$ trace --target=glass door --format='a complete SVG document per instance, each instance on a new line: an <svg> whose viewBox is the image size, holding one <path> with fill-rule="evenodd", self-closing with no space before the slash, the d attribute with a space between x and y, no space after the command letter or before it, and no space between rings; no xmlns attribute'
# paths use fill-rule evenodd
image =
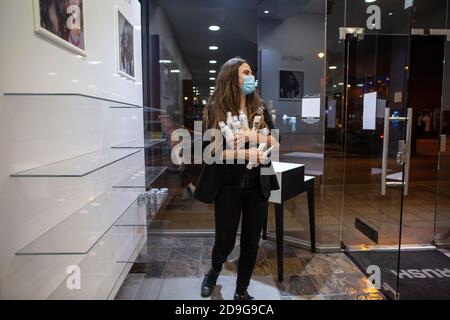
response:
<svg viewBox="0 0 450 320"><path fill-rule="evenodd" d="M434 243L439 247L450 248L450 144L450 73L450 65L446 63L444 64L443 87L443 94L441 114L439 162L436 209L435 224L434 230L435 234L434 239ZM450 61L449 43L446 39L442 39L445 43L445 55L444 62Z"/></svg>

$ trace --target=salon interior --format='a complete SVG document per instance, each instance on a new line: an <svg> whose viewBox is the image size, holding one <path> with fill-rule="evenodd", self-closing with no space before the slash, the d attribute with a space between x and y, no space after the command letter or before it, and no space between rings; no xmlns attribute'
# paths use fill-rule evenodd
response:
<svg viewBox="0 0 450 320"><path fill-rule="evenodd" d="M200 300L200 285L210 264L214 233L214 205L197 201L193 195L202 164L174 163L170 155L179 142L171 138L176 129L186 129L194 136L205 106L214 89L220 66L233 56L247 59L258 81L257 90L267 106L281 138L278 162L296 165L304 169L296 181L301 185L312 181L310 193L302 192L283 201L282 218L277 220L277 204L270 202L266 232L260 243L258 258L249 290L258 300L371 300L450 299L450 136L450 52L450 0L118 0L84 1L85 52L80 55L35 33L31 1L3 1L0 5L1 42L9 59L2 59L0 119L0 189L0 299ZM134 27L134 78L126 77L116 71L115 10L124 14ZM239 254L239 238L209 299L232 299ZM81 269L81 287L73 289L67 283ZM281 235L284 240L281 279L277 242ZM22 21L16 29L7 27L15 21Z"/></svg>

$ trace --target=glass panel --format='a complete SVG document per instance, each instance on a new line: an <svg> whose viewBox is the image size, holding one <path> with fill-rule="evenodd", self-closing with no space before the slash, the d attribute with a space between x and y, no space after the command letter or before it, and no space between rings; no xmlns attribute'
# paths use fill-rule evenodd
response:
<svg viewBox="0 0 450 320"><path fill-rule="evenodd" d="M439 155L439 165L436 208L434 243L441 247L450 247L450 62L450 48L448 40L445 44L445 51L443 81L442 92L443 96L442 105L442 110L440 119L441 123L440 134L440 143L442 146ZM450 25L447 24L447 28L450 28Z"/></svg>
<svg viewBox="0 0 450 320"><path fill-rule="evenodd" d="M412 32L410 54L410 69L408 103L413 112L413 117L411 155L411 164L408 195L404 198L404 212L403 217L404 225L402 233L402 246L419 245L430 245L433 239L435 223L436 197L436 182L438 178L438 170L440 135L440 123L444 124L445 110L442 106L443 81L446 40L445 36L430 35L433 29L445 29L448 9L448 0L433 0L429 1L415 0L412 12L411 26ZM445 165L440 167L445 170Z"/></svg>
<svg viewBox="0 0 450 320"><path fill-rule="evenodd" d="M150 24L148 67L145 71L148 75L147 99L144 111L145 139L160 139L166 141L153 145L145 150L146 162L147 188L168 188L173 195L166 206L160 210L155 219L165 221L168 229L214 230L213 207L193 199L192 194L202 166L198 164L189 164L177 165L172 162L171 153L177 142L170 139L174 130L181 128L188 130L194 140L194 121L202 119L202 113L216 80L220 67L233 56L240 56L248 61L255 74L258 70L257 39L257 1L147 1L149 8L148 12ZM213 31L208 28L212 25L218 25L221 30ZM216 46L217 50L210 50L210 46Z"/></svg>
<svg viewBox="0 0 450 320"><path fill-rule="evenodd" d="M408 85L410 37L410 8L402 1L369 2L349 0L341 2L328 0L328 15L327 44L327 111L324 183L330 191L328 206L332 213L333 204L339 211L339 237L348 254L364 272L369 273L368 267L375 266L390 272L392 277L383 275L381 281L383 294L396 298L398 291L398 278L400 238L402 222L402 209L405 162L408 148L407 129L412 117L408 118ZM383 188L385 176L386 189Z"/></svg>
<svg viewBox="0 0 450 320"><path fill-rule="evenodd" d="M325 85L324 81L325 57L325 19L326 1L284 1L281 6L277 0L263 0L258 4L258 51L259 57L258 74L261 84L259 88L261 96L267 105L273 121L280 134L280 162L305 165L305 175L316 177L317 185L322 181L323 171L324 103ZM307 198L306 193L284 202L285 222L284 234L292 241L307 245L310 240ZM268 231L272 233L275 231L274 205L269 205ZM321 188L316 188L317 199L321 199Z"/></svg>
<svg viewBox="0 0 450 320"><path fill-rule="evenodd" d="M375 35L365 35L361 38L348 36L348 68L346 124L345 135L345 157L342 241L350 251L350 255L366 270L371 265L376 265L383 269L398 270L398 254L401 226L403 170L404 164L397 161L401 141L406 142L406 79L409 36ZM397 289L396 278L382 279L386 294L395 296ZM391 251L386 259L378 259L377 251L381 248ZM384 173L386 177L386 192L382 192ZM374 249L370 251L360 251L360 250Z"/></svg>
<svg viewBox="0 0 450 320"><path fill-rule="evenodd" d="M136 200L142 192L130 191L119 191L115 192L108 192L100 196L87 205L82 208L26 246L16 254L18 255L39 254L86 254L122 215Z"/></svg>

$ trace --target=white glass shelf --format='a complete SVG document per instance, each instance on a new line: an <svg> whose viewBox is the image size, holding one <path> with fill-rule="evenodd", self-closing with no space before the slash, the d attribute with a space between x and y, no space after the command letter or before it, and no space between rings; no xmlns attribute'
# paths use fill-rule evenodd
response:
<svg viewBox="0 0 450 320"><path fill-rule="evenodd" d="M112 147L114 149L147 149L157 145L165 142L167 140L163 139L145 139L143 143L142 142L137 140L120 144Z"/></svg>
<svg viewBox="0 0 450 320"><path fill-rule="evenodd" d="M138 105L126 102L109 99L104 98L90 95L75 93L4 93L4 96L11 97L33 97L34 99L41 98L49 99L51 98L56 99L59 97L77 99L80 101L96 101L99 103L103 103L107 104L111 108L138 108L143 109L143 107Z"/></svg>
<svg viewBox="0 0 450 320"><path fill-rule="evenodd" d="M149 226L151 223L155 215L164 207L169 203L173 195L169 194L163 199L160 204L151 204L147 198L144 200L137 200L127 211L115 224L115 226Z"/></svg>
<svg viewBox="0 0 450 320"><path fill-rule="evenodd" d="M144 188L146 187L146 183L145 179L146 179L145 175L145 171L141 170L134 173L128 177L124 179L112 187L115 188Z"/></svg>
<svg viewBox="0 0 450 320"><path fill-rule="evenodd" d="M45 255L68 254L86 254L136 200L142 192L130 191L112 191L103 194L90 203L71 215L18 252L17 255Z"/></svg>
<svg viewBox="0 0 450 320"><path fill-rule="evenodd" d="M137 153L142 151L140 150L133 150L111 149L109 150L103 150L68 159L60 161L39 167L23 171L9 175L12 177L82 177L94 172L114 163Z"/></svg>

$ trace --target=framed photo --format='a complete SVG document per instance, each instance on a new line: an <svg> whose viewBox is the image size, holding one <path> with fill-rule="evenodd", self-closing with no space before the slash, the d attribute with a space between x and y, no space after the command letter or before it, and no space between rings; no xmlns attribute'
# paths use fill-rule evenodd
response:
<svg viewBox="0 0 450 320"><path fill-rule="evenodd" d="M297 70L279 70L279 100L302 100L304 93L304 72Z"/></svg>
<svg viewBox="0 0 450 320"><path fill-rule="evenodd" d="M85 41L84 0L33 0L34 22L35 32L65 48L66 48L86 58L87 54L85 48Z"/></svg>
<svg viewBox="0 0 450 320"><path fill-rule="evenodd" d="M135 70L134 41L134 27L119 9L116 6L116 26L117 68L117 72L121 75L131 80L136 80Z"/></svg>

